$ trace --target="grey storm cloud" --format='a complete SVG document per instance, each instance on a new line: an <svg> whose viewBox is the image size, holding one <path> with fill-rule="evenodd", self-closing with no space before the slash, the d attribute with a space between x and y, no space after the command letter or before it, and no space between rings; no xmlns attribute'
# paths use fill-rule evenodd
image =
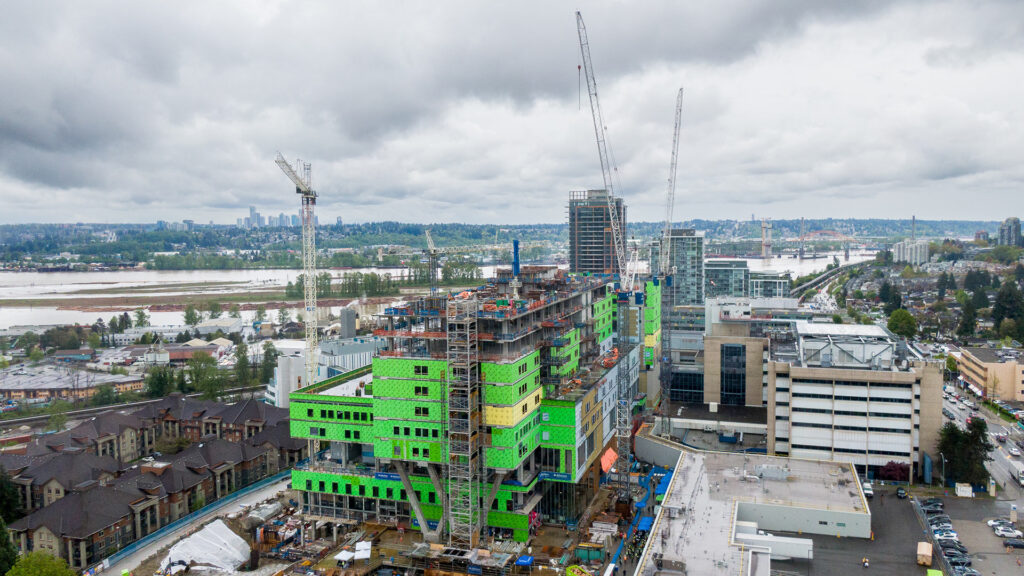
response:
<svg viewBox="0 0 1024 576"><path fill-rule="evenodd" d="M581 82L574 5L563 2L239 2L39 2L10 4L0 22L0 74L5 79L0 110L0 221L137 221L186 218L231 222L252 204L265 213L294 212L296 201L272 160L277 150L312 162L323 218L357 220L554 222L562 219L568 191L601 184L585 82ZM961 188L984 200L1008 199L1024 177L1018 105L1024 92L1014 81L1024 69L1024 8L1017 2L851 2L730 0L722 2L596 2L583 7L610 140L632 219L661 220L669 156L674 93L686 85L676 217L745 217L753 210L767 216L892 215L999 217L980 202L954 214L943 211ZM888 199L885 207L865 200L865 189Z"/></svg>

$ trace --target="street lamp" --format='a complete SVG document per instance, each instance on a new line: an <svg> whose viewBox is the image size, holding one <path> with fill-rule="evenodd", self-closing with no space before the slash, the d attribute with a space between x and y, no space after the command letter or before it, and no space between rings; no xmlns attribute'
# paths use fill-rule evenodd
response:
<svg viewBox="0 0 1024 576"><path fill-rule="evenodd" d="M945 489L946 481L946 474L945 467L946 459L943 454L944 453L940 452L940 456L942 459L942 468L943 486Z"/></svg>

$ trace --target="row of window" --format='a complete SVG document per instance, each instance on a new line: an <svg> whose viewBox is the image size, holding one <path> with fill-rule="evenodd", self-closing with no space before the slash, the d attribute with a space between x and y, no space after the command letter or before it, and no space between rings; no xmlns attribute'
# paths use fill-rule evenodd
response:
<svg viewBox="0 0 1024 576"><path fill-rule="evenodd" d="M321 409L319 417L323 419L332 419L353 421L372 422L372 414L365 412L346 411L338 410ZM315 417L314 408L307 408L307 417Z"/></svg>
<svg viewBox="0 0 1024 576"><path fill-rule="evenodd" d="M799 449L825 451L832 451L838 453L856 454L861 455L865 454L865 450L844 448L821 446L795 444L791 445L791 449ZM871 450L866 452L871 455L895 456L908 457L908 452L901 452L877 450ZM784 441L780 437L779 441Z"/></svg>
<svg viewBox="0 0 1024 576"><path fill-rule="evenodd" d="M807 398L852 401L863 402L867 401L874 402L906 403L908 404L913 401L908 398L896 398L874 397L869 398L865 397L851 396L836 396L824 394L800 393L793 393L792 398Z"/></svg>
<svg viewBox="0 0 1024 576"><path fill-rule="evenodd" d="M907 429L876 427L869 427L842 425L836 425L806 422L792 422L791 425L795 427L804 427L828 429L855 431L866 432L864 431L875 432L886 432L893 433L910 434L911 430Z"/></svg>
<svg viewBox="0 0 1024 576"><path fill-rule="evenodd" d="M794 407L790 410L795 413L799 412L806 413L833 414L839 416L847 416L893 418L908 418L909 414L886 413L878 412L866 412L821 409L798 407ZM776 405L782 405L780 402Z"/></svg>
<svg viewBox="0 0 1024 576"><path fill-rule="evenodd" d="M912 388L913 384L909 383L881 382L851 381L839 381L815 379L809 379L793 378L792 383L822 384L832 386L860 386L869 387L888 388L907 389Z"/></svg>
<svg viewBox="0 0 1024 576"><path fill-rule="evenodd" d="M393 436L405 436L407 437L411 435L418 438L439 438L439 429L416 428L393 426Z"/></svg>

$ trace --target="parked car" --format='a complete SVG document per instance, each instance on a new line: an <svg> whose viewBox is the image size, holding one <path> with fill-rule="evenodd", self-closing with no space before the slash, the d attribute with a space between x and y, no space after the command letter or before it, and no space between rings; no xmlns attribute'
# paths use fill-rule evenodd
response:
<svg viewBox="0 0 1024 576"><path fill-rule="evenodd" d="M935 497L931 497L921 501L921 506L928 505L943 505L943 499Z"/></svg>
<svg viewBox="0 0 1024 576"><path fill-rule="evenodd" d="M934 537L937 541L950 540L955 541L959 541L958 537L954 534L942 533L944 534L935 534Z"/></svg>
<svg viewBox="0 0 1024 576"><path fill-rule="evenodd" d="M953 531L953 525L948 522L941 522L943 523L929 524L933 532L938 531Z"/></svg>
<svg viewBox="0 0 1024 576"><path fill-rule="evenodd" d="M1003 546L1013 548L1020 549L1024 549L1024 539L1011 538L1003 540Z"/></svg>
<svg viewBox="0 0 1024 576"><path fill-rule="evenodd" d="M939 547L944 550L947 549L954 549L966 554L968 553L968 548L958 541L950 540L943 540L938 542Z"/></svg>
<svg viewBox="0 0 1024 576"><path fill-rule="evenodd" d="M902 499L906 499L908 495L906 489L903 487L898 487L896 491L896 494L897 498Z"/></svg>
<svg viewBox="0 0 1024 576"><path fill-rule="evenodd" d="M1020 538L1024 537L1024 533L1019 530L1010 527L1004 526L999 526L995 528L995 534L1002 538Z"/></svg>
<svg viewBox="0 0 1024 576"><path fill-rule="evenodd" d="M1016 447L1011 445L1008 449L1008 453L1012 456L1018 457L1021 455L1021 451Z"/></svg>
<svg viewBox="0 0 1024 576"><path fill-rule="evenodd" d="M926 514L930 516L938 514L943 514L945 509L941 506L925 506L921 508Z"/></svg>
<svg viewBox="0 0 1024 576"><path fill-rule="evenodd" d="M966 556L956 556L952 557L947 557L947 563L951 566L971 566L971 561L970 557Z"/></svg>
<svg viewBox="0 0 1024 576"><path fill-rule="evenodd" d="M1012 525L1012 522L1007 518L995 518L987 521L986 524L990 527L995 527L999 525Z"/></svg>
<svg viewBox="0 0 1024 576"><path fill-rule="evenodd" d="M873 498L873 489L872 484L868 482L864 482L862 485L864 496L869 499Z"/></svg>
<svg viewBox="0 0 1024 576"><path fill-rule="evenodd" d="M958 566L953 568L955 576L982 576L982 574L975 569L963 566Z"/></svg>

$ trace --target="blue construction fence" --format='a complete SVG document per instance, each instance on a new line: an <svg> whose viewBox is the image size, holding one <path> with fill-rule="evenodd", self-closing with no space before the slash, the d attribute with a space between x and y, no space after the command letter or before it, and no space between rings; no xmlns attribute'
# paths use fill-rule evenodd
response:
<svg viewBox="0 0 1024 576"><path fill-rule="evenodd" d="M211 507L219 507L232 502L257 490L289 477L292 470L288 469L243 488L224 497L163 527L139 540L129 545L103 560L103 569L108 569L135 552L180 527L194 521L208 512ZM90 575L94 574L96 566L87 570L82 574Z"/></svg>

